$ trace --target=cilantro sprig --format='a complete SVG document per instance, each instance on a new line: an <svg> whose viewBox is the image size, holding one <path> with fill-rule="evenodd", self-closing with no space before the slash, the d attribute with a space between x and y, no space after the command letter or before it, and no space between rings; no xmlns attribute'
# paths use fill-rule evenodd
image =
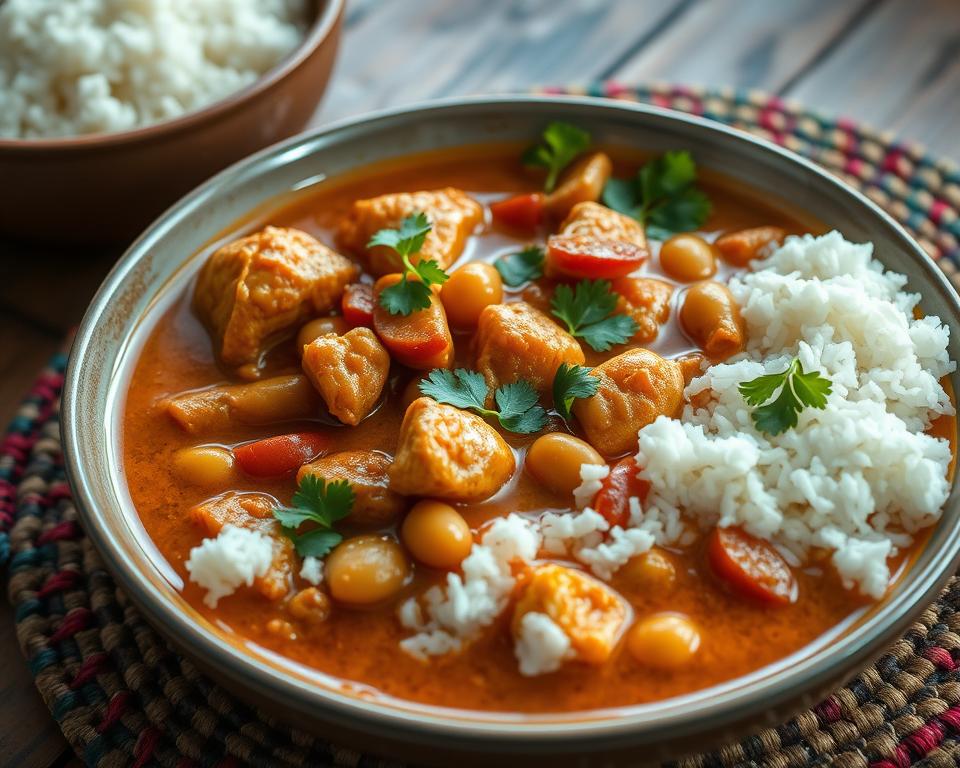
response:
<svg viewBox="0 0 960 768"><path fill-rule="evenodd" d="M797 426L799 413L806 407L825 409L827 398L832 392L832 384L817 371L805 372L799 358L795 358L784 372L763 375L739 385L739 391L749 405L757 406L750 416L759 431L772 435L776 435ZM772 400L779 389L780 394Z"/></svg>
<svg viewBox="0 0 960 768"><path fill-rule="evenodd" d="M627 342L639 330L634 318L627 315L614 313L618 299L608 280L581 280L572 288L565 284L558 285L555 289L551 305L553 315L562 320L570 334L583 340L596 351L607 351L614 345Z"/></svg>
<svg viewBox="0 0 960 768"><path fill-rule="evenodd" d="M539 246L529 246L518 252L507 254L496 259L494 265L506 285L515 288L540 277L545 273L543 268L545 257L545 250Z"/></svg>
<svg viewBox="0 0 960 768"><path fill-rule="evenodd" d="M429 286L443 284L449 277L435 260L423 260L413 263L410 257L420 252L432 226L424 213L420 212L404 218L399 229L382 229L375 233L366 247L385 246L394 250L401 258L403 273L400 281L380 292L379 302L390 314L406 316L430 306L432 292Z"/></svg>
<svg viewBox="0 0 960 768"><path fill-rule="evenodd" d="M644 225L649 235L661 241L676 233L696 230L706 221L711 209L710 201L704 193L695 186L697 174L695 162L688 151L671 151L643 165L633 179L610 179L605 186L602 198L606 206L634 218Z"/></svg>
<svg viewBox="0 0 960 768"><path fill-rule="evenodd" d="M522 164L529 166L538 166L546 168L548 172L544 185L545 191L550 192L555 188L560 172L581 153L589 147L591 139L589 133L569 123L557 121L549 124L542 133L542 142L527 149L522 156Z"/></svg>
<svg viewBox="0 0 960 768"><path fill-rule="evenodd" d="M559 367L555 375L553 383L553 397L554 407L558 414L566 421L571 420L571 407L576 399L591 397L598 391L600 381L598 377L591 375L589 368L576 364L570 365L564 362Z"/></svg>
<svg viewBox="0 0 960 768"><path fill-rule="evenodd" d="M354 492L349 483L343 480L328 483L312 474L305 474L292 500L292 505L273 509L273 516L280 522L284 534L293 541L297 553L302 556L325 557L342 539L342 535L334 530L334 524L349 515L355 500ZM313 523L314 527L303 533L298 533L298 529L305 523Z"/></svg>
<svg viewBox="0 0 960 768"><path fill-rule="evenodd" d="M538 403L538 393L526 380L500 386L494 391L494 398L497 409L487 409L486 402L489 390L483 375L478 372L460 368L452 371L445 369L435 369L418 385L421 393L439 402L474 412L487 418L496 419L503 428L516 433L525 434L537 432L547 424L547 413Z"/></svg>

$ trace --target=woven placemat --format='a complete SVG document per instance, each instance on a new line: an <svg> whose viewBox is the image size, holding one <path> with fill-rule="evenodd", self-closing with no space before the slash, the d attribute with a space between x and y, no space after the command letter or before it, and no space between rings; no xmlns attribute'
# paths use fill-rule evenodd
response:
<svg viewBox="0 0 960 768"><path fill-rule="evenodd" d="M14 607L19 641L41 694L77 754L90 766L167 766L387 766L389 761L340 748L294 729L236 700L169 648L116 587L81 529L65 478L59 440L59 396L66 358L57 356L39 378L0 446L0 562L9 561L9 597ZM682 761L684 766L826 766L888 768L960 764L960 581L955 580L900 641L853 682L789 722L721 750ZM748 130L810 157L862 190L906 224L957 285L960 191L958 169L927 156L921 148L846 121L831 121L762 94L665 87L634 89L608 84L575 92L653 103L695 113Z"/></svg>

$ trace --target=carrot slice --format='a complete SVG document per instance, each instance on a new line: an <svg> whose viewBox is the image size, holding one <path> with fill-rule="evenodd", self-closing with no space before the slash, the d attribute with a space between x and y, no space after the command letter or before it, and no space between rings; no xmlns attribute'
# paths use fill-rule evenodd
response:
<svg viewBox="0 0 960 768"><path fill-rule="evenodd" d="M379 294L387 287L398 283L402 276L396 273L381 277L373 288L376 304L373 313L374 330L395 361L411 368L425 370L449 366L453 356L453 341L442 303L435 293L430 295L431 306L425 309L416 311L407 316L391 314L378 303Z"/></svg>
<svg viewBox="0 0 960 768"><path fill-rule="evenodd" d="M497 224L504 227L527 233L532 233L540 226L544 219L545 207L545 196L541 193L519 195L489 204L493 220Z"/></svg>
<svg viewBox="0 0 960 768"><path fill-rule="evenodd" d="M342 314L345 321L352 327L361 327L373 328L373 313L375 306L374 292L372 286L359 282L346 286L341 300Z"/></svg>
<svg viewBox="0 0 960 768"><path fill-rule="evenodd" d="M629 522L630 514L629 498L636 497L643 503L649 493L650 483L638 477L639 468L633 455L622 459L614 465L607 477L602 482L602 486L594 501L594 509L606 519L611 526L624 526Z"/></svg>
<svg viewBox="0 0 960 768"><path fill-rule="evenodd" d="M798 589L796 580L790 567L779 553L767 542L751 536L740 528L715 528L707 541L707 557L713 573L735 593L768 605L786 605L796 601Z"/></svg>
<svg viewBox="0 0 960 768"><path fill-rule="evenodd" d="M246 474L258 477L279 477L292 473L308 462L329 450L331 442L329 437L323 433L309 432L302 432L277 436L248 443L235 447L233 451L236 462Z"/></svg>
<svg viewBox="0 0 960 768"><path fill-rule="evenodd" d="M636 270L646 261L647 253L645 249L630 243L617 240L600 239L585 235L553 235L547 241L547 273L554 276L563 275L572 277L596 279L612 279L626 276Z"/></svg>

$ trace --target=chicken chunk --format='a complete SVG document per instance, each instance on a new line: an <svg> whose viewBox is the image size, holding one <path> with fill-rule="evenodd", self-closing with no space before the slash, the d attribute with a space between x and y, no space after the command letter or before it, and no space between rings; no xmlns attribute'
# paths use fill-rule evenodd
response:
<svg viewBox="0 0 960 768"><path fill-rule="evenodd" d="M372 331L363 327L353 329L342 335L331 333L320 337L304 347L302 358L303 370L323 399L329 412L343 423L354 426L370 414L380 398L390 368L390 356Z"/></svg>
<svg viewBox="0 0 960 768"><path fill-rule="evenodd" d="M397 271L401 266L398 255L391 249L381 246L367 250L367 243L378 230L399 228L403 219L418 212L423 212L431 223L431 228L418 255L413 257L414 262L420 259L435 260L444 270L459 257L470 234L483 219L483 207L463 191L449 187L442 190L393 193L355 202L350 213L340 224L337 241L346 249L359 255L367 254L371 271L378 275Z"/></svg>
<svg viewBox="0 0 960 768"><path fill-rule="evenodd" d="M596 202L601 196L604 186L612 174L612 163L608 155L602 152L594 152L577 159L564 174L558 187L545 198L545 207L550 216L557 220L565 218L574 206L582 202Z"/></svg>
<svg viewBox="0 0 960 768"><path fill-rule="evenodd" d="M574 206L561 225L560 234L565 235L588 236L603 240L614 240L629 243L645 250L647 249L647 241L645 231L642 225L634 219L595 202L581 202Z"/></svg>
<svg viewBox="0 0 960 768"><path fill-rule="evenodd" d="M541 311L524 302L487 306L480 314L477 332L474 339L475 369L482 373L491 392L503 384L512 383L522 379L528 382L541 394L550 390L555 374L561 363L584 364L585 358L579 343Z"/></svg>
<svg viewBox="0 0 960 768"><path fill-rule="evenodd" d="M214 336L222 362L232 366L256 365L269 343L282 334L299 326L307 317L328 311L335 306L347 284L356 278L359 269L352 262L323 245L310 235L295 229L268 226L264 230L221 247L205 263L199 274L194 295L194 308Z"/></svg>
<svg viewBox="0 0 960 768"><path fill-rule="evenodd" d="M537 567L530 577L515 607L512 620L512 630L515 637L520 637L523 617L532 612L546 614L568 637L575 659L592 664L602 664L610 658L626 627L631 612L625 600L604 584L578 570L552 563Z"/></svg>
<svg viewBox="0 0 960 768"><path fill-rule="evenodd" d="M446 404L441 404L427 397L420 397L407 408L401 428L396 457L388 472L391 489L397 493L453 500L482 500L497 492L515 471L515 460L512 451L497 431L480 417Z"/></svg>
<svg viewBox="0 0 960 768"><path fill-rule="evenodd" d="M272 601L279 600L287 594L294 566L294 550L291 540L282 534L279 523L273 517L272 510L280 504L274 497L261 493L240 493L231 491L209 499L193 507L188 514L191 520L202 529L205 536L216 537L224 526L229 524L242 528L259 531L270 538L273 548L273 559L269 572L255 580L254 586L263 596Z"/></svg>
<svg viewBox="0 0 960 768"><path fill-rule="evenodd" d="M617 313L627 314L637 322L638 329L632 339L634 343L650 343L657 338L661 326L670 318L670 302L674 288L669 283L653 278L643 278L625 277L613 281L612 288L619 295Z"/></svg>
<svg viewBox="0 0 960 768"><path fill-rule="evenodd" d="M313 418L320 412L321 400L305 375L285 375L250 383L214 386L206 389L184 392L161 401L160 406L182 429L191 434L221 433L239 425L254 425Z"/></svg>
<svg viewBox="0 0 960 768"><path fill-rule="evenodd" d="M392 460L388 455L377 451L362 450L340 452L322 457L302 467L298 473L298 483L308 474L330 482L344 480L350 483L355 495L353 507L346 521L360 526L380 527L392 523L407 507L406 498L390 489L387 473Z"/></svg>
<svg viewBox="0 0 960 768"><path fill-rule="evenodd" d="M638 347L611 358L593 369L592 374L600 379L598 391L593 397L577 400L572 411L579 421L589 442L604 456L613 457L636 451L639 429L651 423L660 415L675 416L683 401L684 378L680 364Z"/></svg>

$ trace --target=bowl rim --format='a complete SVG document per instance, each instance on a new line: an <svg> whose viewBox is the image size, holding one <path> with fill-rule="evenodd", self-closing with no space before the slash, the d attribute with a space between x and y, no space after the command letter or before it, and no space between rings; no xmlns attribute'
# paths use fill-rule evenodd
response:
<svg viewBox="0 0 960 768"><path fill-rule="evenodd" d="M95 148L106 148L150 139L161 134L175 134L188 130L201 122L222 116L238 108L251 99L271 89L297 69L327 40L346 4L346 0L314 0L324 5L314 16L302 40L275 64L251 83L205 105L177 116L127 130L44 138L0 138L0 152L10 153L71 152Z"/></svg>
<svg viewBox="0 0 960 768"><path fill-rule="evenodd" d="M521 749L525 751L606 749L636 743L639 731L656 733L658 740L673 739L734 724L797 697L849 677L852 665L862 666L879 650L892 642L946 583L960 559L960 536L945 542L920 571L911 566L910 575L868 618L832 643L793 663L790 657L729 682L662 701L622 708L623 714L588 720L590 712L538 715L551 722L503 721L493 713L431 708L413 703L383 703L322 688L260 661L195 624L151 585L109 533L109 520L97 506L95 493L78 460L81 438L77 415L83 412L79 382L84 354L95 342L97 321L112 297L156 239L166 236L192 208L236 176L252 172L292 149L367 126L458 109L482 109L492 113L519 105L574 107L586 112L633 113L683 123L695 130L717 133L794 166L868 210L920 267L954 314L950 321L960 319L960 300L947 278L904 228L868 197L809 160L771 142L704 118L645 104L590 97L518 94L514 95L461 97L427 101L345 119L282 141L232 165L186 195L159 217L129 248L107 276L90 305L74 339L63 386L61 432L66 471L85 529L119 584L151 620L177 639L182 649L251 694L283 702L288 709L322 714L328 724L357 727L411 744L435 744L439 739L461 750ZM943 512L956 508L957 481ZM937 524L945 525L946 513Z"/></svg>

